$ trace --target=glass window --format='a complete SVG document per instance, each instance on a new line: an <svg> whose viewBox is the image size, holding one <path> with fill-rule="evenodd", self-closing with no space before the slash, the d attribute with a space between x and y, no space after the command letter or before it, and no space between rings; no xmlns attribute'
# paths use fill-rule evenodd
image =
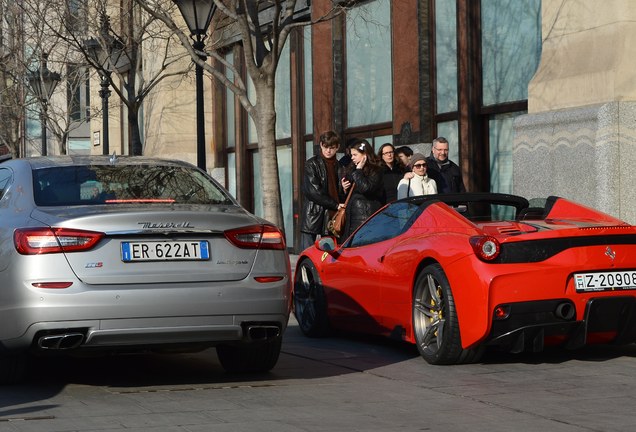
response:
<svg viewBox="0 0 636 432"><path fill-rule="evenodd" d="M257 133L255 124L251 116L248 115L248 132L247 130L248 143L257 143ZM248 98L253 105L257 100L256 96L255 87L251 78L248 75L247 80L247 92Z"/></svg>
<svg viewBox="0 0 636 432"><path fill-rule="evenodd" d="M67 64L67 95L69 115L72 121L81 121L86 119L87 114L90 103L89 99L90 89L89 77L87 68L76 64Z"/></svg>
<svg viewBox="0 0 636 432"><path fill-rule="evenodd" d="M286 43L281 53L278 66L276 71L275 84L275 98L276 120L276 139L282 139L291 137L291 89L290 54L289 43Z"/></svg>
<svg viewBox="0 0 636 432"><path fill-rule="evenodd" d="M409 202L397 202L388 206L382 211L367 221L355 234L348 243L346 247L356 247L378 242L393 238L404 232L412 223L415 215L420 207L418 204Z"/></svg>
<svg viewBox="0 0 636 432"><path fill-rule="evenodd" d="M392 120L392 91L390 3L388 0L376 0L354 8L347 14L346 37L346 73L347 103L347 123L349 127L380 123Z"/></svg>
<svg viewBox="0 0 636 432"><path fill-rule="evenodd" d="M313 134L313 96L312 92L313 86L312 65L311 34L311 26L307 26L303 28L304 79L304 90L305 134Z"/></svg>
<svg viewBox="0 0 636 432"><path fill-rule="evenodd" d="M33 170L34 197L36 205L51 206L102 204L142 203L150 205L155 204L232 204L231 200L220 186L197 169L175 165L157 165L143 164L133 165L120 164L116 165L101 165L71 166Z"/></svg>
<svg viewBox="0 0 636 432"><path fill-rule="evenodd" d="M313 141L306 141L305 144L305 159L307 160L314 156L314 145Z"/></svg>
<svg viewBox="0 0 636 432"><path fill-rule="evenodd" d="M235 96L233 92L226 88L226 117L225 121L226 129L226 147L233 148L236 146L235 126ZM230 81L234 82L234 73L230 68L226 68L226 76ZM225 55L225 59L228 63L233 64L233 50Z"/></svg>
<svg viewBox="0 0 636 432"><path fill-rule="evenodd" d="M12 172L8 169L0 169L0 197L2 197L12 177Z"/></svg>
<svg viewBox="0 0 636 432"><path fill-rule="evenodd" d="M541 52L541 0L481 0L482 32L483 105L489 105L514 101L526 100L528 96L528 84L538 65Z"/></svg>
<svg viewBox="0 0 636 432"><path fill-rule="evenodd" d="M438 136L444 137L448 140L449 144L449 159L459 165L460 165L459 150L459 144L458 121L450 121L449 122L439 123L437 124Z"/></svg>
<svg viewBox="0 0 636 432"><path fill-rule="evenodd" d="M441 113L457 111L458 107L458 94L457 83L458 79L457 70L457 35L456 22L457 18L456 5L456 0L436 0L435 5L435 49L436 79L437 113Z"/></svg>
<svg viewBox="0 0 636 432"><path fill-rule="evenodd" d="M252 157L253 179L253 212L256 216L263 217L262 192L261 178L260 165L260 154L255 151L251 153Z"/></svg>
<svg viewBox="0 0 636 432"><path fill-rule="evenodd" d="M513 123L516 117L525 113L521 112L491 116L489 123L490 171L491 184L490 188L491 192L507 193L512 194L513 190L512 154L513 140Z"/></svg>
<svg viewBox="0 0 636 432"><path fill-rule="evenodd" d="M235 153L228 153L227 158L227 189L232 196L236 198L237 194L236 185L236 160Z"/></svg>
<svg viewBox="0 0 636 432"><path fill-rule="evenodd" d="M292 151L291 144L287 146L279 146L277 149L277 154L279 173L279 178L280 192L286 238L287 245L293 245L294 236L293 213L293 189L292 166Z"/></svg>

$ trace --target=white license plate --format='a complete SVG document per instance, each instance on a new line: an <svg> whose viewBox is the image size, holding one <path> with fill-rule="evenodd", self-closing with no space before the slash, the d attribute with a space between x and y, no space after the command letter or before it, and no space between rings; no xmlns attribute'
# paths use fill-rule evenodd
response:
<svg viewBox="0 0 636 432"><path fill-rule="evenodd" d="M628 271L602 272L574 274L574 279L575 287L577 292L617 290L631 290L636 289L636 271L632 270Z"/></svg>
<svg viewBox="0 0 636 432"><path fill-rule="evenodd" d="M121 242L122 261L126 262L145 261L163 261L196 260L207 260L210 258L209 253L209 245L207 241L165 241L161 242Z"/></svg>

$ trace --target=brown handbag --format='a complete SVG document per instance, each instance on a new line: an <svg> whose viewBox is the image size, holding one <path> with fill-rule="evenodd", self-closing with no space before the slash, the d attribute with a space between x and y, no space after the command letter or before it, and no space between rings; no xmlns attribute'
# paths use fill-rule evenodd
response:
<svg viewBox="0 0 636 432"><path fill-rule="evenodd" d="M344 229L346 220L346 206L347 206L355 186L355 182L351 187L349 191L343 207L339 208L334 215L329 221L327 227L329 232L336 237L340 237Z"/></svg>

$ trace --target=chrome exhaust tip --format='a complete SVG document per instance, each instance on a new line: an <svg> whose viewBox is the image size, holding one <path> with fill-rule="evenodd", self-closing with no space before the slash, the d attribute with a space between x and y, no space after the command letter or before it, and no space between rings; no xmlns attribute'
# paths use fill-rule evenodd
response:
<svg viewBox="0 0 636 432"><path fill-rule="evenodd" d="M249 325L247 328L247 334L249 339L253 341L262 341L274 339L280 335L281 331L278 326L270 325Z"/></svg>
<svg viewBox="0 0 636 432"><path fill-rule="evenodd" d="M68 350L76 348L80 346L84 339L84 335L81 333L63 333L65 334L50 335L39 337L37 344L39 348L47 350Z"/></svg>

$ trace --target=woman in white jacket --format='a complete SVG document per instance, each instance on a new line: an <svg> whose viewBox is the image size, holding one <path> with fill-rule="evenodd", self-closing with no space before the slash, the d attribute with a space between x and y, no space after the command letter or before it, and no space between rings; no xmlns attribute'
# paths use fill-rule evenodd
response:
<svg viewBox="0 0 636 432"><path fill-rule="evenodd" d="M427 165L426 158L420 153L416 153L411 158L409 165L412 170L413 175L408 178L403 178L399 183L397 189L397 199L400 199L412 196L435 194L437 193L437 186L435 181L427 176Z"/></svg>

